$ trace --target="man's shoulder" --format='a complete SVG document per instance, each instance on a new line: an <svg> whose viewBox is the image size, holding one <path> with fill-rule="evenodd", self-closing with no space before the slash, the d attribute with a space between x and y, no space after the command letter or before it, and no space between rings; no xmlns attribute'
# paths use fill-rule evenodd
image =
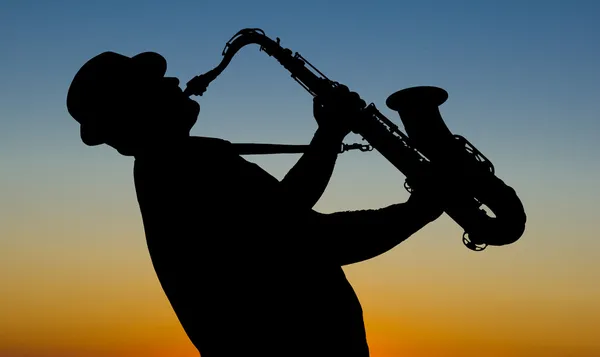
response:
<svg viewBox="0 0 600 357"><path fill-rule="evenodd" d="M242 158L237 153L233 144L229 141L223 139L210 137L190 137L184 150L185 154L182 156L192 157L195 164L203 163L212 166L227 167L235 163L239 163Z"/></svg>

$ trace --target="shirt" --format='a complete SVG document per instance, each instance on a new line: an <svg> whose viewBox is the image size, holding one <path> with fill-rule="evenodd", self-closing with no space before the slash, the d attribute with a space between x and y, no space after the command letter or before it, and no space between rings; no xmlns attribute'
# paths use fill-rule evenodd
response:
<svg viewBox="0 0 600 357"><path fill-rule="evenodd" d="M315 218L316 211L298 209L285 200L278 190L279 181L261 168L237 155L229 142L219 139L191 137L179 146L167 152L136 158L134 168L134 180L151 259L161 285L186 333L203 357L238 356L369 356L361 306L340 265L329 259L323 240L336 233Z"/></svg>

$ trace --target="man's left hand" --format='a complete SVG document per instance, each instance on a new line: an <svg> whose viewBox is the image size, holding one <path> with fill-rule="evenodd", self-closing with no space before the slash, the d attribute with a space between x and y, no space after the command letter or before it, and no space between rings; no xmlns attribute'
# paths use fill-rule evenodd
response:
<svg viewBox="0 0 600 357"><path fill-rule="evenodd" d="M320 96L314 97L313 108L313 115L319 126L319 131L340 142L351 132L351 122L358 113L359 110L364 108L366 104L357 93L350 91L345 85L339 85L333 89L331 95L326 98Z"/></svg>

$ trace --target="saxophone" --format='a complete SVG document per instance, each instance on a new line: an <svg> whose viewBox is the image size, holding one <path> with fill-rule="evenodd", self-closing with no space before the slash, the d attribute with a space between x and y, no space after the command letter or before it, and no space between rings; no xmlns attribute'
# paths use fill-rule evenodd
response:
<svg viewBox="0 0 600 357"><path fill-rule="evenodd" d="M481 251L489 245L500 246L515 243L525 232L526 215L522 203L514 190L495 175L493 164L464 137L452 133L445 124L438 108L448 99L448 93L439 87L421 86L404 89L394 93L387 98L386 105L398 113L405 129L405 134L378 110L373 103L359 109L352 123L352 132L361 136L369 145L354 146L364 151L375 149L407 177L403 186L409 193L420 188L419 177L428 172L447 172L456 187L441 204L445 211L464 231L462 239L465 246L474 251ZM299 54L281 46L279 38L272 40L259 28L246 28L235 34L225 45L222 61L213 69L190 80L183 92L187 95L202 95L212 81L216 79L229 64L235 54L243 47L250 44L258 44L261 51L274 58L291 73L291 77L306 89L311 95L325 98L340 84L329 79ZM489 216L483 206L487 206L494 217ZM292 148L284 152L301 152ZM285 145L270 144L282 149ZM356 103L347 103L357 108Z"/></svg>

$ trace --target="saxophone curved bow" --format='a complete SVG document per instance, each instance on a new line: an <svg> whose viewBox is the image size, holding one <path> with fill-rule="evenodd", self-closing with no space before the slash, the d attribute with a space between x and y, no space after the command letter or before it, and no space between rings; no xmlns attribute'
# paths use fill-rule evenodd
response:
<svg viewBox="0 0 600 357"><path fill-rule="evenodd" d="M448 201L442 202L445 212L464 229L463 242L468 248L477 251L483 250L487 245L500 246L514 243L524 234L526 217L522 203L515 191L496 176L492 163L462 136L453 134L446 126L439 112L439 106L447 100L449 94L441 88L421 86L401 90L389 96L386 103L389 108L398 112L407 134L403 133L393 122L380 113L373 103L357 111L356 120L352 122L352 132L361 135L370 146L351 147L367 151L375 149L406 176L405 188L410 192L419 188L418 176L436 166L455 176L452 182L460 182ZM227 43L223 52L224 57L217 67L190 80L184 92L187 95L203 95L210 83L217 78L228 65L235 54L243 47L250 44L260 44L260 49L275 59L290 72L292 77L312 95L326 97L339 83L329 79L299 54L281 46L279 37L273 40L265 35L261 29L247 28L238 32ZM277 145L277 149L261 151L261 154L281 152L302 152L303 148L284 150L285 145ZM496 217L491 217L481 208L487 206Z"/></svg>

